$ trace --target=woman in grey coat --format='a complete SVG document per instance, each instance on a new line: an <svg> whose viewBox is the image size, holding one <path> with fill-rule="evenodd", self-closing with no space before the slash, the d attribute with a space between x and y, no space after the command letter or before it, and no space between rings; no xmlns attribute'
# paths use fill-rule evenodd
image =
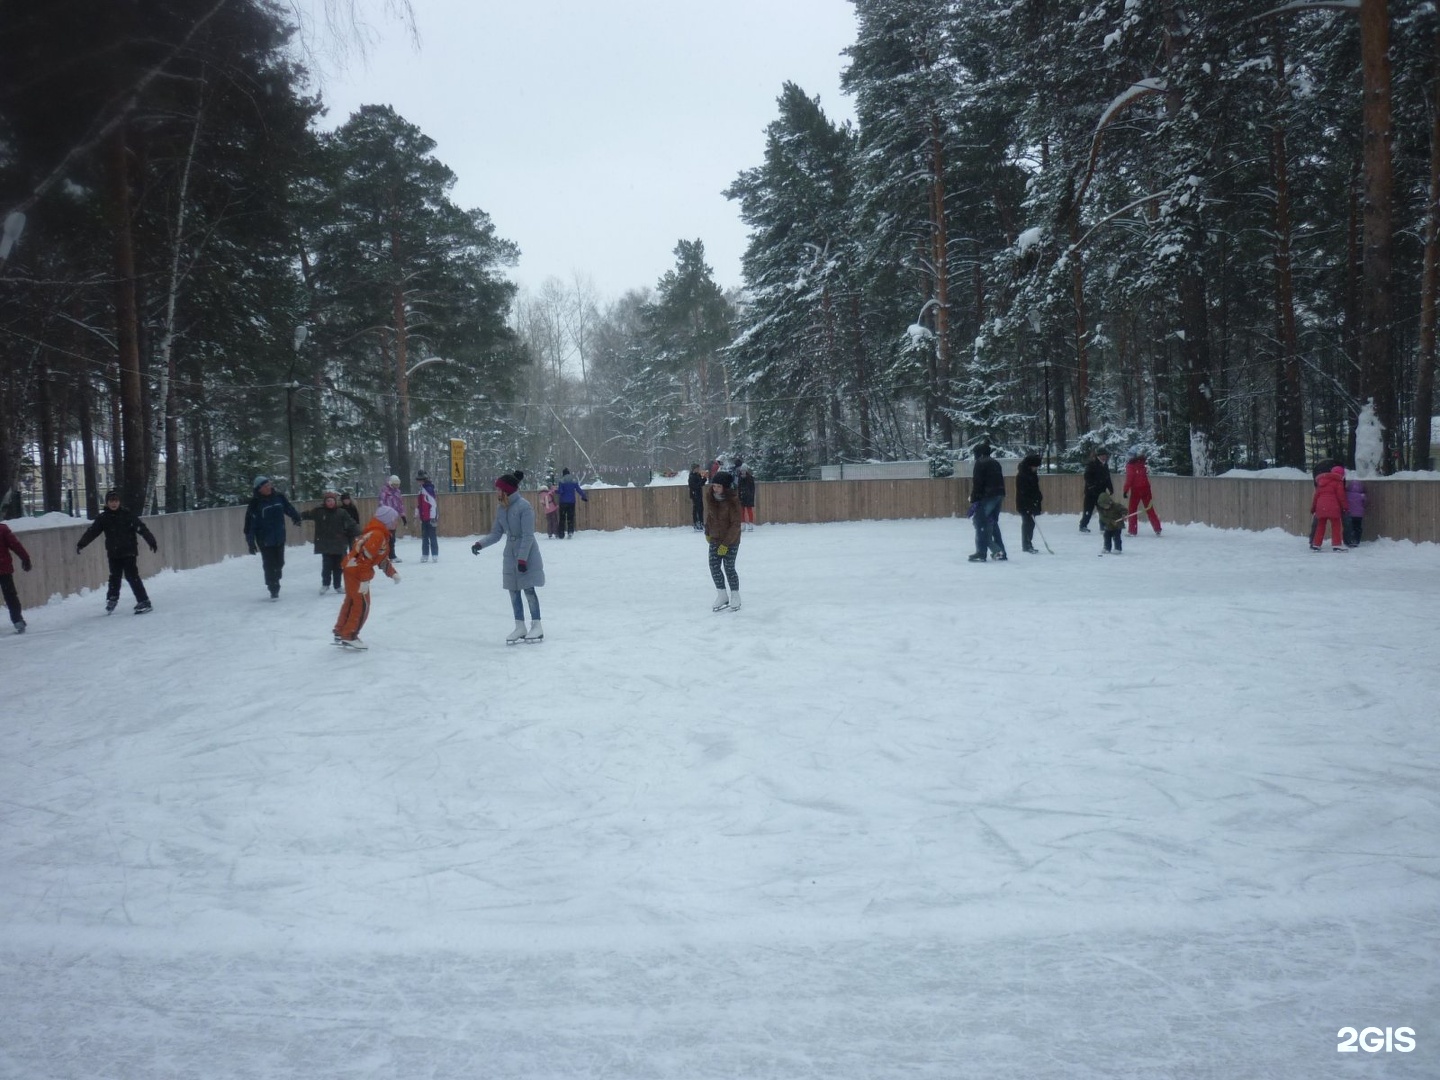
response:
<svg viewBox="0 0 1440 1080"><path fill-rule="evenodd" d="M472 554L478 554L485 547L495 543L504 535L505 543L502 559L502 587L510 592L516 626L506 639L507 644L541 642L544 636L538 599L535 589L545 584L542 554L534 534L534 511L530 503L517 493L524 473L517 469L494 481L499 499L491 533L472 545ZM529 609L532 624L527 632L521 596L523 590Z"/></svg>

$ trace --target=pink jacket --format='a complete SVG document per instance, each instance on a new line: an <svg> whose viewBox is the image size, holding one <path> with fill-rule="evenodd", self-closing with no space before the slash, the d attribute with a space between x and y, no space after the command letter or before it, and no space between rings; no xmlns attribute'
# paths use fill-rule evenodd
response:
<svg viewBox="0 0 1440 1080"><path fill-rule="evenodd" d="M555 497L555 490L553 487L545 489L541 492L542 512L548 514L558 511L558 504Z"/></svg>
<svg viewBox="0 0 1440 1080"><path fill-rule="evenodd" d="M405 510L403 496L399 487L388 484L382 486L379 495L379 504L393 507L400 515L405 516Z"/></svg>

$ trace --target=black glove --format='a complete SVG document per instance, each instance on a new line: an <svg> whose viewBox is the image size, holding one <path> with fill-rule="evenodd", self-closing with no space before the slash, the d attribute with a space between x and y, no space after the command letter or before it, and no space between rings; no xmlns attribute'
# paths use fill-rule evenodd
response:
<svg viewBox="0 0 1440 1080"><path fill-rule="evenodd" d="M248 549L250 555L254 555L258 554L258 549L255 544L251 544Z"/></svg>
<svg viewBox="0 0 1440 1080"><path fill-rule="evenodd" d="M519 559L517 563L518 571L523 574L527 572L527 561L524 559Z"/></svg>
<svg viewBox="0 0 1440 1080"><path fill-rule="evenodd" d="M75 550L77 555L81 553L83 549L82 545L77 544Z"/></svg>
<svg viewBox="0 0 1440 1080"><path fill-rule="evenodd" d="M477 541L471 547L472 555L478 555L482 548L481 542Z"/></svg>
<svg viewBox="0 0 1440 1080"><path fill-rule="evenodd" d="M147 541L148 547L152 553L156 552L158 548L157 542L152 539Z"/></svg>
<svg viewBox="0 0 1440 1080"><path fill-rule="evenodd" d="M400 519L402 525L408 525L408 521L406 516L402 515Z"/></svg>
<svg viewBox="0 0 1440 1080"><path fill-rule="evenodd" d="M22 559L21 564L22 570L25 572L30 572L32 565L29 559Z"/></svg>

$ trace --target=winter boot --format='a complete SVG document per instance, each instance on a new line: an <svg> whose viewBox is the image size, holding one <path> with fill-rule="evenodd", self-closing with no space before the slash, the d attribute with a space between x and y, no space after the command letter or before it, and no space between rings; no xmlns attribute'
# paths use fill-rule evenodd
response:
<svg viewBox="0 0 1440 1080"><path fill-rule="evenodd" d="M505 641L507 645L513 645L525 639L527 633L526 624L521 620L516 620L514 630L506 637Z"/></svg>
<svg viewBox="0 0 1440 1080"><path fill-rule="evenodd" d="M538 643L544 640L544 634L541 620L534 620L529 630L525 635L523 639L525 643Z"/></svg>
<svg viewBox="0 0 1440 1080"><path fill-rule="evenodd" d="M725 610L729 607L729 599L725 590L717 590L715 601L712 607L712 611L717 612Z"/></svg>
<svg viewBox="0 0 1440 1080"><path fill-rule="evenodd" d="M741 598L738 590L732 590L730 594L729 603L729 610L733 611L737 611L741 610Z"/></svg>

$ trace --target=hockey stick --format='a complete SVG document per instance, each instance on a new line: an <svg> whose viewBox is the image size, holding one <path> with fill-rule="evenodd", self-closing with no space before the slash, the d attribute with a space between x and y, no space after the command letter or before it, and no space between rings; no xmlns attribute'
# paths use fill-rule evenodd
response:
<svg viewBox="0 0 1440 1080"><path fill-rule="evenodd" d="M1038 519L1035 524L1035 528L1047 553L1051 554L1055 554L1048 544L1043 534L1043 530L1039 529Z"/></svg>

